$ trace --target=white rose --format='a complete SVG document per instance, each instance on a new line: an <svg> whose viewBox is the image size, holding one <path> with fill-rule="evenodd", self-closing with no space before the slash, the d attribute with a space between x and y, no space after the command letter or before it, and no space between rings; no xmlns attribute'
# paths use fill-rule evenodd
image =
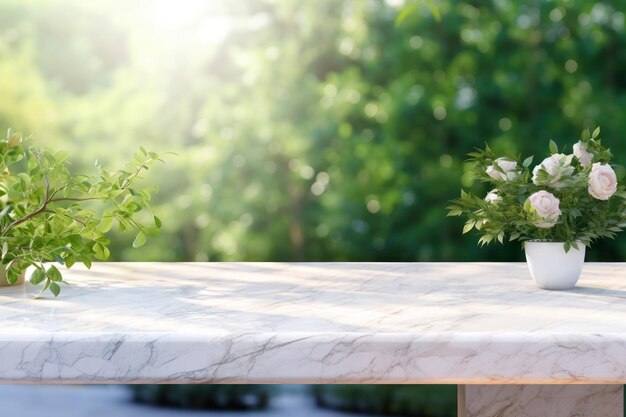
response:
<svg viewBox="0 0 626 417"><path fill-rule="evenodd" d="M579 142L573 145L573 153L579 161L582 166L585 167L591 165L592 161L594 155L586 150L582 142Z"/></svg>
<svg viewBox="0 0 626 417"><path fill-rule="evenodd" d="M588 180L588 190L590 195L599 200L607 200L617 191L617 180L615 172L610 165L604 165L600 163L594 163Z"/></svg>
<svg viewBox="0 0 626 417"><path fill-rule="evenodd" d="M554 154L545 159L533 169L533 175L532 180L535 185L547 185L557 189L564 185L559 181L564 177L571 176L574 171L574 167L570 165L574 155ZM545 170L548 175L547 179L540 178L539 175L541 169Z"/></svg>
<svg viewBox="0 0 626 417"><path fill-rule="evenodd" d="M517 169L517 162L509 160L505 158L499 158L494 161L494 165L487 167L486 172L490 177L496 180L512 180L516 178L519 173ZM496 163L503 172L502 172L494 167Z"/></svg>
<svg viewBox="0 0 626 417"><path fill-rule="evenodd" d="M498 189L494 189L487 194L484 200L487 202L492 203L501 201L502 199L498 194L499 190Z"/></svg>
<svg viewBox="0 0 626 417"><path fill-rule="evenodd" d="M536 214L542 219L534 223L536 227L545 228L550 228L555 225L561 213L559 206L560 202L561 201L549 192L542 190L533 194L528 198L533 209L534 207Z"/></svg>

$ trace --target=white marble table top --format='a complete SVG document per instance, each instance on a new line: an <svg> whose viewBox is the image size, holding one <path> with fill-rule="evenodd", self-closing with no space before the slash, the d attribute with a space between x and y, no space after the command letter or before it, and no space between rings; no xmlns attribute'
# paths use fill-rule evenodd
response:
<svg viewBox="0 0 626 417"><path fill-rule="evenodd" d="M547 291L536 288L524 264L418 263L100 263L88 271L79 267L64 273L70 283L57 299L33 299L37 288L0 288L0 382L81 383L197 382L226 383L370 383L374 382L475 384L494 383L626 383L626 264L586 264L578 288L567 291Z"/></svg>

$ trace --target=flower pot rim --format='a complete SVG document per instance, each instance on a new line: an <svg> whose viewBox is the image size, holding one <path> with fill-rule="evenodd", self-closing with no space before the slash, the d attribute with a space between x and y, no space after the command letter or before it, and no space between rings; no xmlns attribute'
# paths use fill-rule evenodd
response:
<svg viewBox="0 0 626 417"><path fill-rule="evenodd" d="M564 244L567 242L563 241L551 241L545 240L533 239L531 240L527 240L523 242L526 243L533 243L552 244ZM580 240L576 240L575 243L579 244L583 244L582 243Z"/></svg>

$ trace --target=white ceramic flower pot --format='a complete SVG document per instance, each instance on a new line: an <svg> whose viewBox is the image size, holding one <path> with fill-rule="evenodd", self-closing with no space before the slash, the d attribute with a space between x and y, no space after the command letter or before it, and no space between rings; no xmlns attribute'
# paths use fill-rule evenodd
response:
<svg viewBox="0 0 626 417"><path fill-rule="evenodd" d="M562 290L574 288L580 276L584 262L586 247L580 243L578 245L579 249L571 248L566 254L563 242L550 242L526 241L524 244L525 253L530 272L535 282L540 288L550 290Z"/></svg>

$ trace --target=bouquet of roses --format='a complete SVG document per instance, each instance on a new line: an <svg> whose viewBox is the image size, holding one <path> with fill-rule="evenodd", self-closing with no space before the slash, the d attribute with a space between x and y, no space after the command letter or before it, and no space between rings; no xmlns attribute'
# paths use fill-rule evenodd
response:
<svg viewBox="0 0 626 417"><path fill-rule="evenodd" d="M483 245L495 241L503 242L505 238L509 240L555 242L564 242L565 253L581 244L587 246L599 238L612 238L626 226L626 194L618 183L614 168L610 164L612 157L610 150L603 147L599 137L600 129L596 128L592 134L586 129L581 136L581 140L574 144L571 154L560 153L555 142L550 140L550 156L532 168L533 156L523 159L519 157L496 157L489 147L469 154L474 177L489 184L494 188L483 198L462 190L461 197L448 206L449 216L467 215L463 233L476 229L480 235L479 243Z"/></svg>

